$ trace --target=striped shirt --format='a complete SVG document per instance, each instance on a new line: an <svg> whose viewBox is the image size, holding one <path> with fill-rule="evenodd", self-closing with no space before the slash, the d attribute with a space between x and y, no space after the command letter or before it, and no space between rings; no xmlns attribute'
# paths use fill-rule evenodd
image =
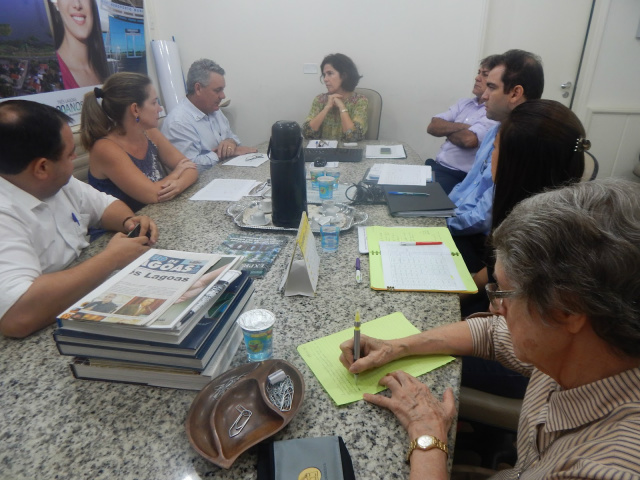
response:
<svg viewBox="0 0 640 480"><path fill-rule="evenodd" d="M487 315L467 318L473 340L474 356L494 360L531 378L524 399L519 421L517 445L518 459L515 468L499 472L493 479L585 479L640 480L640 367L576 388L565 390L554 380L531 365L519 361L514 354L510 336L503 316Z"/></svg>

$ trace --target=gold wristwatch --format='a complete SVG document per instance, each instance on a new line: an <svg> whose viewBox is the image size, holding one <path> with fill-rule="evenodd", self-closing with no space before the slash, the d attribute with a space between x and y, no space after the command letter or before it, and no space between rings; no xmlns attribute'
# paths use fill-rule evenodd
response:
<svg viewBox="0 0 640 480"><path fill-rule="evenodd" d="M414 440L410 443L409 450L407 454L407 461L409 463L412 452L417 448L421 449L426 451L435 448L437 448L445 452L448 457L449 452L447 444L441 441L435 437L430 435L422 435Z"/></svg>

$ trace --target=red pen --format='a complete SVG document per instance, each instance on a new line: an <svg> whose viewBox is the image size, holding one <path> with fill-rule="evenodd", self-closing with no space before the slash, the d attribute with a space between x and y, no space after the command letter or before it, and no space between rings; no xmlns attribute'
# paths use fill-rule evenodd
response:
<svg viewBox="0 0 640 480"><path fill-rule="evenodd" d="M442 245L442 242L401 242L400 245L403 246L414 246L433 245Z"/></svg>

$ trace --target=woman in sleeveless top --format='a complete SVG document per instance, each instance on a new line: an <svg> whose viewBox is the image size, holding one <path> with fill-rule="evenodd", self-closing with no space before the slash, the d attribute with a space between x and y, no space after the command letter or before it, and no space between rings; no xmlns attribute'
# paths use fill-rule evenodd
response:
<svg viewBox="0 0 640 480"><path fill-rule="evenodd" d="M158 130L158 114L161 110L156 91L148 77L134 73L122 72L110 76L101 88L96 88L85 95L81 117L81 137L83 145L90 153L88 178L91 185L124 201L135 211L147 204L167 201L174 198L196 181L198 175L196 165L184 157Z"/></svg>

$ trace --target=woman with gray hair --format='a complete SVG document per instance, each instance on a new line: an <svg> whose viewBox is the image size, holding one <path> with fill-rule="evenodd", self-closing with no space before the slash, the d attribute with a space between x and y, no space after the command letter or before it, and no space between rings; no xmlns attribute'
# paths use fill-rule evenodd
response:
<svg viewBox="0 0 640 480"><path fill-rule="evenodd" d="M622 180L613 179L577 184L540 194L520 202L492 235L496 256L496 283L487 286L492 312L398 340L384 341L362 336L361 359L353 362L353 340L342 344L341 362L354 374L409 355L439 354L472 355L497 361L530 377L520 417L517 443L518 459L513 469L499 471L494 478L582 478L639 478L640 470L640 343L640 185ZM390 388L392 397L364 394L364 400L391 409L410 435L411 478L447 478L446 443L455 410L454 396L449 388L439 402L422 382L399 370L382 378L380 383Z"/></svg>

